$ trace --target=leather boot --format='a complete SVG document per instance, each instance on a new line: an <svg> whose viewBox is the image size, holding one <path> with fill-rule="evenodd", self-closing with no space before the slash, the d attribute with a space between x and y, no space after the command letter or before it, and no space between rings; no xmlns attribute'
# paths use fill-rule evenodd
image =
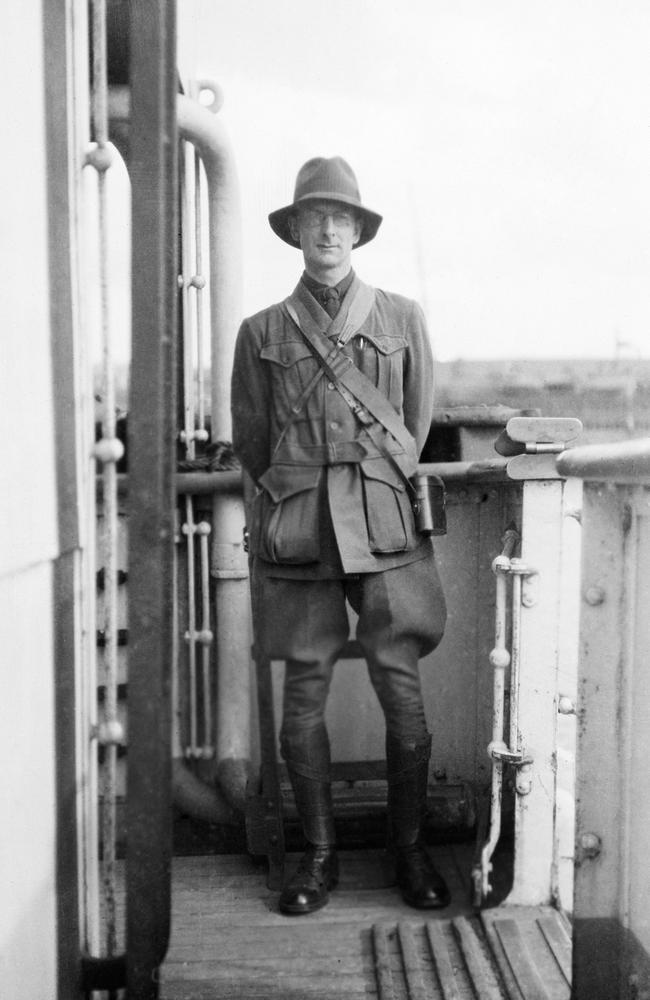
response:
<svg viewBox="0 0 650 1000"><path fill-rule="evenodd" d="M317 846L309 844L299 863L297 870L282 891L279 901L280 912L290 915L300 915L310 913L326 905L329 900L329 893L338 883L338 859L334 846Z"/></svg>
<svg viewBox="0 0 650 1000"><path fill-rule="evenodd" d="M330 761L328 737L323 727L291 738L283 734L282 745L298 813L307 843L307 847L296 871L281 893L279 904L281 912L292 915L307 914L324 906L329 900L329 893L338 883L338 860L335 847L335 831L329 774Z"/></svg>
<svg viewBox="0 0 650 1000"><path fill-rule="evenodd" d="M433 864L422 839L422 829L426 812L426 800L431 739L421 743L401 741L389 736L386 741L387 759L389 838L395 860L397 884L406 903L418 909L438 909L448 905L451 897L446 883Z"/></svg>

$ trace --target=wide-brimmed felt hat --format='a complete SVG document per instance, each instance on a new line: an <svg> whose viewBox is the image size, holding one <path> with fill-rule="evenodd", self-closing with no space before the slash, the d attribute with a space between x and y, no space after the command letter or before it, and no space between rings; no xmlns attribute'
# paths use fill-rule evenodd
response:
<svg viewBox="0 0 650 1000"><path fill-rule="evenodd" d="M356 246L360 246L374 239L383 217L362 205L356 176L347 162L341 157L324 158L316 157L306 162L299 170L295 184L294 199L292 203L271 213L268 217L272 229L283 241L294 247L299 248L301 244L293 238L289 226L289 220L301 205L311 200L325 200L338 202L353 207L362 220L362 230L360 238Z"/></svg>

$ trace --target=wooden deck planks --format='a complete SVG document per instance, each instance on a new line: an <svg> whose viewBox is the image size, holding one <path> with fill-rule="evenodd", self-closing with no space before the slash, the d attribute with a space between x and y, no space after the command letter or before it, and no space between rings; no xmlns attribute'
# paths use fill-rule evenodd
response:
<svg viewBox="0 0 650 1000"><path fill-rule="evenodd" d="M293 918L278 913L276 893L267 889L264 868L255 867L247 856L214 856L174 859L172 931L169 951L161 972L161 1000L275 1000L333 1000L378 997L371 927L382 920L398 923L418 915L404 903L392 881L383 851L341 852L341 881L326 907L308 916ZM439 914L443 920L469 911L465 866L471 866L471 848L433 848L434 860L451 886L453 905ZM288 871L297 862L297 855L288 857Z"/></svg>
<svg viewBox="0 0 650 1000"><path fill-rule="evenodd" d="M557 911L548 906L504 906L484 912L483 921L487 936L512 1000L536 1000L569 1000L571 992L571 942L565 918Z"/></svg>
<svg viewBox="0 0 650 1000"><path fill-rule="evenodd" d="M426 926L427 937L435 965L443 1000L460 1000L460 994L457 986L452 963L440 924L429 921Z"/></svg>

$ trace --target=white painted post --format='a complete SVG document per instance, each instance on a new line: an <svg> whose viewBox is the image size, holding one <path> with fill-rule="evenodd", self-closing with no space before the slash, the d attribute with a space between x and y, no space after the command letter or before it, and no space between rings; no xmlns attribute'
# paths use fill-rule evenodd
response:
<svg viewBox="0 0 650 1000"><path fill-rule="evenodd" d="M521 766L516 773L515 836L514 878L511 892L506 900L508 904L537 905L551 902L554 871L557 863L555 853L555 820L558 672L562 591L562 557L563 481L558 479L528 480L524 486L522 516L522 562L536 573L522 579L520 670L518 690L519 704L518 742L525 758L532 757L532 763Z"/></svg>

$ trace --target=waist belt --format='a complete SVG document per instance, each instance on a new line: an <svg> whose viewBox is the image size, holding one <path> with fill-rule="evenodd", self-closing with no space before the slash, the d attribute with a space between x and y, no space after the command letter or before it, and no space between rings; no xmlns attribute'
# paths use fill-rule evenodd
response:
<svg viewBox="0 0 650 1000"><path fill-rule="evenodd" d="M289 465L312 466L334 465L341 463L359 463L370 457L376 457L378 453L369 440L367 445L360 441L343 441L314 445L287 446L276 451L273 460L274 464Z"/></svg>

